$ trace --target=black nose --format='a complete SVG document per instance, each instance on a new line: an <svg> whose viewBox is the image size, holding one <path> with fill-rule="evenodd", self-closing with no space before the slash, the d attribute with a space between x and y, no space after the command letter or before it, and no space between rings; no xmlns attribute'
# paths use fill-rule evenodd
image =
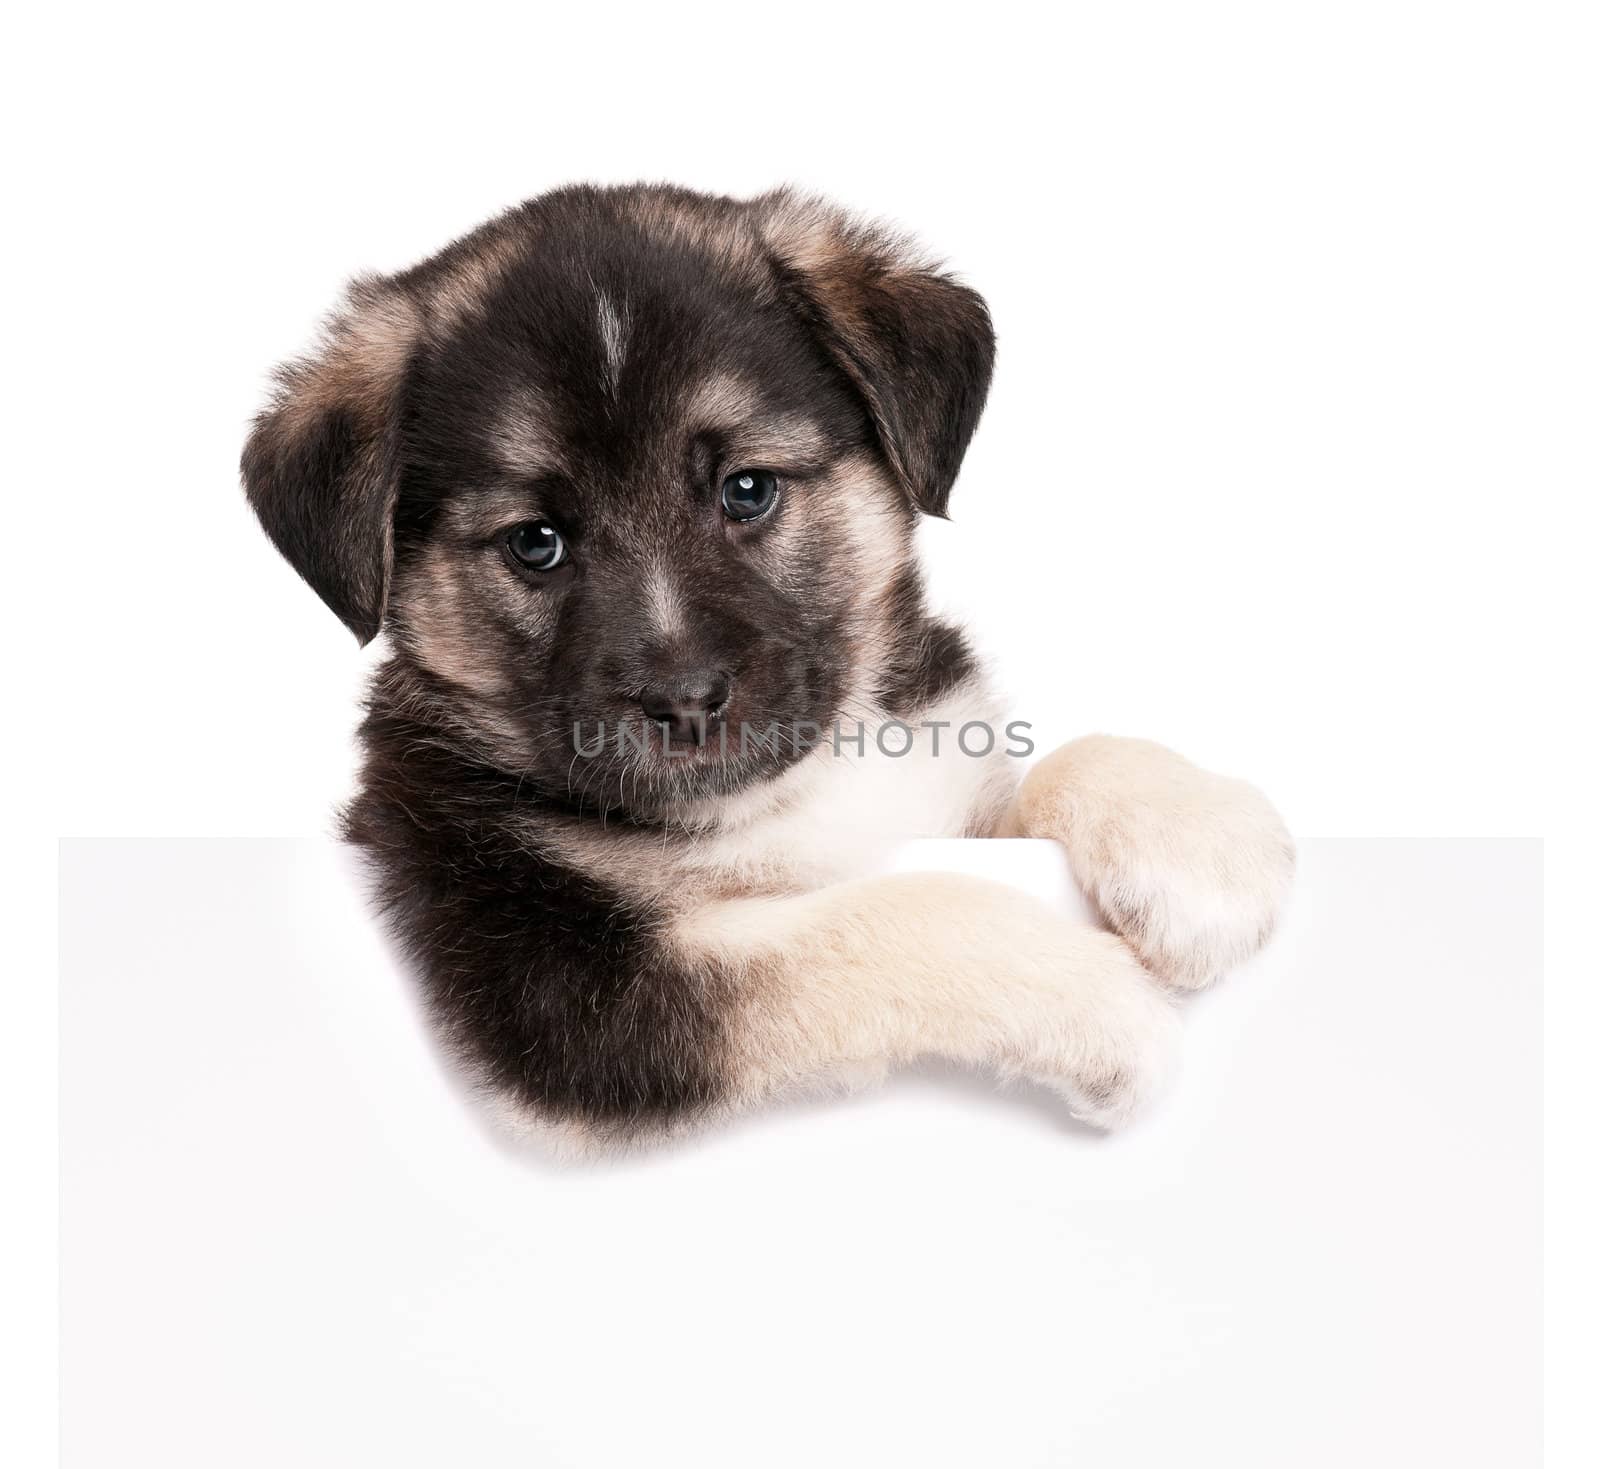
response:
<svg viewBox="0 0 1600 1469"><path fill-rule="evenodd" d="M724 714L731 687L730 678L721 671L704 669L684 672L658 681L641 692L639 702L647 717L665 726L670 743L703 745Z"/></svg>

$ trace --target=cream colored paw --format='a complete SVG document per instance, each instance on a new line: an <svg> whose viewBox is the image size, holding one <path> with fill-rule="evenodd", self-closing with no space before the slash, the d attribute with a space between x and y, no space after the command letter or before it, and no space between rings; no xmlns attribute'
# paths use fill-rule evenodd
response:
<svg viewBox="0 0 1600 1469"><path fill-rule="evenodd" d="M1200 988L1254 954L1271 935L1291 888L1295 860L1293 842L1276 811L1261 793L1244 782L1212 774L1153 742L1093 735L1065 746L1036 765L1022 785L1015 809L1016 826L1027 836L1055 838L1065 845L1076 880L1112 926L1161 980L1180 989Z"/></svg>
<svg viewBox="0 0 1600 1469"><path fill-rule="evenodd" d="M1180 1021L1170 999L1124 941L1114 935L1084 927L1073 934L1069 976L1047 1025L1032 1037L1031 1053L1017 1071L1063 1095L1073 1116L1096 1127L1115 1130L1141 1114L1165 1091L1177 1069Z"/></svg>

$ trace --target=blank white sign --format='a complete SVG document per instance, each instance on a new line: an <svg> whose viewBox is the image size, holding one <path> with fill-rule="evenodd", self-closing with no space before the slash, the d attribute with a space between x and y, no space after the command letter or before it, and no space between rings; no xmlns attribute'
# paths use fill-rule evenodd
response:
<svg viewBox="0 0 1600 1469"><path fill-rule="evenodd" d="M62 849L63 1441L67 1466L611 1466L1007 1465L1502 1466L1537 1462L1540 1359L1540 845L1521 841L1309 842L1289 925L1266 956L1186 1006L1186 1070L1156 1115L1114 1138L1080 1129L1051 1099L932 1066L866 1096L789 1106L660 1153L602 1165L558 1165L495 1138L438 1063L403 975L363 911L347 858L316 841L69 841ZM1055 857L990 843L916 855L1048 883Z"/></svg>

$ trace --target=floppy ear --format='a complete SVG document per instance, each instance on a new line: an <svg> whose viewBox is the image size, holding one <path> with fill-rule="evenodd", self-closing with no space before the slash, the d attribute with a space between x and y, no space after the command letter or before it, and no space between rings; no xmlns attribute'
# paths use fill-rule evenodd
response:
<svg viewBox="0 0 1600 1469"><path fill-rule="evenodd" d="M831 355L866 401L886 458L915 504L930 514L943 516L960 465L982 412L992 374L995 340L987 307L979 295L919 258L907 242L823 202L784 191L756 200L765 245L788 291Z"/></svg>
<svg viewBox="0 0 1600 1469"><path fill-rule="evenodd" d="M394 283L374 278L352 283L343 309L328 323L320 349L277 370L274 399L257 418L240 460L247 496L266 533L292 566L365 645L379 632L385 610L393 556L393 519L398 492L400 400L407 367L420 334L421 318L413 300Z"/></svg>

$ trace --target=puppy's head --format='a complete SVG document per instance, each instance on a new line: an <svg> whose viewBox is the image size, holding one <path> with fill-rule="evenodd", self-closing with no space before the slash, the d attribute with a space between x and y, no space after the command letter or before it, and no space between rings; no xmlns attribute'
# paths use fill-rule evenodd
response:
<svg viewBox="0 0 1600 1469"><path fill-rule="evenodd" d="M364 643L387 626L399 655L426 669L438 713L489 757L547 792L650 814L773 776L805 748L794 732L865 712L888 674L897 620L914 607L910 536L917 512L942 514L989 385L994 340L981 298L910 256L901 243L822 204L781 192L743 203L657 187L564 190L527 203L399 276L358 281L317 354L282 369L275 401L258 420L242 459L248 497L274 544Z"/></svg>

